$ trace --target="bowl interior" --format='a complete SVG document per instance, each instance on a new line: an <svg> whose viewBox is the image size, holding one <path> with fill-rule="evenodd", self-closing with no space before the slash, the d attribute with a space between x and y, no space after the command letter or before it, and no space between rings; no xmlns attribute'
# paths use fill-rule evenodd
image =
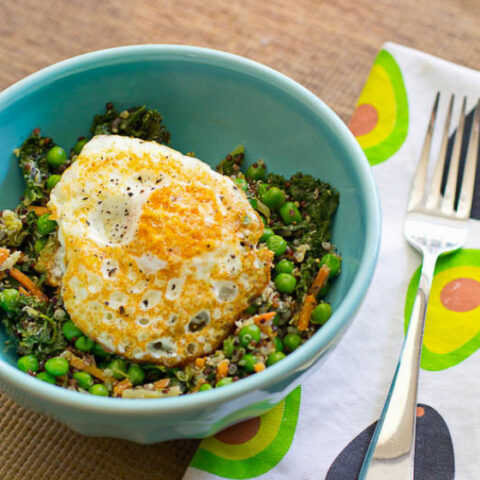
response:
<svg viewBox="0 0 480 480"><path fill-rule="evenodd" d="M214 166L227 153L240 143L245 145L249 164L262 157L270 170L288 176L300 170L332 183L340 191L341 201L335 220L333 239L344 259L343 273L334 284L328 296L335 310L353 284L366 247L368 212L367 204L365 174L361 172L363 157L356 158L349 141L340 135L338 122L333 124L328 114L319 115L317 104L312 103L312 96L301 95L283 79L269 74L269 69L247 68L230 58L195 49L167 49L140 52L133 50L114 55L105 55L101 61L76 61L66 69L55 66L18 84L0 96L0 208L14 208L23 190L23 182L12 151L21 144L34 127L40 127L43 134L52 137L67 150L73 146L78 136L87 134L93 115L104 111L105 102L111 101L119 109L141 104L159 109L172 136L171 146L183 152L194 151L197 157ZM0 355L11 364L16 356L11 348ZM0 343L7 338L0 332ZM342 323L348 319L331 320Z"/></svg>

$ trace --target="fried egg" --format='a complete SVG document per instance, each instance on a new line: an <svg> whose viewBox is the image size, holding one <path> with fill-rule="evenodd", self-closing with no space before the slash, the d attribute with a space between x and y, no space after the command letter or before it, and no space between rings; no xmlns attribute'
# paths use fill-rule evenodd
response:
<svg viewBox="0 0 480 480"><path fill-rule="evenodd" d="M256 246L263 231L263 224L243 193L231 179L216 172L203 162L162 145L133 138L112 135L95 137L86 144L77 159L64 173L52 191L49 206L59 227L58 239L61 245L55 257L61 272L61 293L70 318L84 333L110 351L136 361L148 361L170 366L178 365L213 351L230 332L236 320L252 299L260 294L269 283L272 251Z"/></svg>

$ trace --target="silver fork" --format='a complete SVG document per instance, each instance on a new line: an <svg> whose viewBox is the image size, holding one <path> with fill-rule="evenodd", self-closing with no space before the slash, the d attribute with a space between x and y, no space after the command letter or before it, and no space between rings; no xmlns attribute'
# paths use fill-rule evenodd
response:
<svg viewBox="0 0 480 480"><path fill-rule="evenodd" d="M398 363L385 404L364 460L359 478L370 480L404 480L413 478L414 468L416 409L419 367L426 310L436 262L440 254L455 251L465 243L468 230L468 224L473 198L480 129L480 99L475 108L458 203L455 205L458 175L465 121L466 98L464 98L452 152L445 190L442 196L441 187L454 100L453 94L450 100L437 163L430 188L427 192L428 163L440 96L437 92L417 170L412 184L404 227L404 234L409 244L422 254L423 260L420 280L408 328Z"/></svg>

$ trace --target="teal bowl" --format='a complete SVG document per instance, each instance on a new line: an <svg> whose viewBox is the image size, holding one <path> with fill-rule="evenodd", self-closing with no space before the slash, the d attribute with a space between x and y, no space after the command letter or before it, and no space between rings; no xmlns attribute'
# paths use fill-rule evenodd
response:
<svg viewBox="0 0 480 480"><path fill-rule="evenodd" d="M342 273L329 293L334 312L329 321L304 345L283 360L264 371L224 388L175 398L153 399L127 399L105 398L78 393L47 384L17 370L13 350L0 350L0 387L21 405L57 419L81 434L122 438L142 443L150 443L177 438L199 438L209 436L232 424L267 412L320 366L348 328L368 288L376 264L380 237L380 210L376 187L367 161L357 142L337 115L317 97L294 81L267 67L244 58L213 50L186 46L164 45L142 45L111 49L82 55L48 67L15 84L0 94L0 208L14 208L23 190L22 179L13 152L36 126L62 146L71 147L79 135L87 134L93 114L103 111L105 103L109 101L121 109L142 103L160 110L172 135L172 147L184 152L194 151L199 158L213 165L235 146L244 142L249 160L263 158L271 170L288 176L300 170L332 183L340 191L341 201L335 220L333 239L343 257ZM8 339L2 330L0 343Z"/></svg>

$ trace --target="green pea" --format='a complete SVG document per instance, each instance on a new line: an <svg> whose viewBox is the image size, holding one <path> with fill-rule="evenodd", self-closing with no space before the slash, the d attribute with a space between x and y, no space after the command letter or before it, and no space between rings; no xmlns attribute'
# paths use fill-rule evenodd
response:
<svg viewBox="0 0 480 480"><path fill-rule="evenodd" d="M47 213L39 216L36 223L37 231L42 235L46 235L54 231L57 225L55 221L49 219L50 215L51 214Z"/></svg>
<svg viewBox="0 0 480 480"><path fill-rule="evenodd" d="M287 259L282 259L276 264L275 269L276 274L285 273L291 274L295 267L294 263L291 261Z"/></svg>
<svg viewBox="0 0 480 480"><path fill-rule="evenodd" d="M68 361L64 358L59 357L55 357L46 361L45 366L45 370L51 375L55 377L64 375L68 373L69 365Z"/></svg>
<svg viewBox="0 0 480 480"><path fill-rule="evenodd" d="M67 156L65 152L62 148L58 146L54 146L47 152L46 157L47 162L51 167L56 168L62 165L65 161L67 157Z"/></svg>
<svg viewBox="0 0 480 480"><path fill-rule="evenodd" d="M62 330L64 335L66 339L70 341L71 340L79 337L83 335L83 332L70 320L69 320L62 325Z"/></svg>
<svg viewBox="0 0 480 480"><path fill-rule="evenodd" d="M238 187L244 191L246 191L248 187L248 184L244 178L238 177L239 178L235 178L234 182Z"/></svg>
<svg viewBox="0 0 480 480"><path fill-rule="evenodd" d="M109 396L109 394L108 390L106 386L102 384L94 384L88 390L90 394L98 396Z"/></svg>
<svg viewBox="0 0 480 480"><path fill-rule="evenodd" d="M261 198L262 202L269 207L274 210L278 210L285 202L285 196L284 192L277 187L271 187Z"/></svg>
<svg viewBox="0 0 480 480"><path fill-rule="evenodd" d="M87 352L91 351L94 346L95 342L87 337L85 336L80 336L75 342L75 346L78 350L83 352Z"/></svg>
<svg viewBox="0 0 480 480"><path fill-rule="evenodd" d="M275 235L275 234L273 230L269 228L264 228L262 236L260 237L260 241L263 242L267 242L267 240L271 237Z"/></svg>
<svg viewBox="0 0 480 480"><path fill-rule="evenodd" d="M284 337L283 342L285 347L288 351L292 351L296 349L301 343L301 339L300 335L294 333L292 334L288 334Z"/></svg>
<svg viewBox="0 0 480 480"><path fill-rule="evenodd" d="M297 280L293 275L286 273L280 273L275 277L274 282L279 292L284 293L292 294L294 291L297 284Z"/></svg>
<svg viewBox="0 0 480 480"><path fill-rule="evenodd" d="M56 384L56 380L53 376L46 372L41 372L36 375L36 378L43 381L54 385Z"/></svg>
<svg viewBox="0 0 480 480"><path fill-rule="evenodd" d="M341 263L341 257L337 255L329 253L322 257L319 264L320 266L325 265L329 266L330 271L329 278L331 278L338 274L340 269Z"/></svg>
<svg viewBox="0 0 480 480"><path fill-rule="evenodd" d="M283 352L283 344L282 340L278 337L275 337L274 342L275 348L277 352Z"/></svg>
<svg viewBox="0 0 480 480"><path fill-rule="evenodd" d="M234 351L234 341L233 337L228 337L224 340L223 345L223 349L224 355L228 358L229 358L233 355Z"/></svg>
<svg viewBox="0 0 480 480"><path fill-rule="evenodd" d="M109 353L104 350L102 346L96 343L95 344L93 347L92 351L94 355L100 358L108 358L109 354Z"/></svg>
<svg viewBox="0 0 480 480"><path fill-rule="evenodd" d="M253 305L248 305L250 306L246 308L244 312L250 315L252 315L256 313L258 309L255 305L251 304Z"/></svg>
<svg viewBox="0 0 480 480"><path fill-rule="evenodd" d="M266 174L266 169L262 164L258 163L254 163L247 169L246 174L247 178L251 179L252 180L262 180L265 178Z"/></svg>
<svg viewBox="0 0 480 480"><path fill-rule="evenodd" d="M267 239L267 247L277 256L283 255L285 252L287 248L287 242L282 237L277 235L274 235Z"/></svg>
<svg viewBox="0 0 480 480"><path fill-rule="evenodd" d="M330 317L332 312L331 305L325 302L320 302L314 309L311 316L311 322L318 325L322 325L326 323L326 322Z"/></svg>
<svg viewBox="0 0 480 480"><path fill-rule="evenodd" d="M285 224L288 225L292 224L294 222L299 222L303 219L296 205L292 202L286 202L280 207L279 212L280 215Z"/></svg>
<svg viewBox="0 0 480 480"><path fill-rule="evenodd" d="M212 389L213 388L211 384L207 383L205 383L200 386L199 391L207 391Z"/></svg>
<svg viewBox="0 0 480 480"><path fill-rule="evenodd" d="M43 248L44 248L47 241L47 238L45 237L41 237L35 241L34 246L34 250L36 253L40 253Z"/></svg>
<svg viewBox="0 0 480 480"><path fill-rule="evenodd" d="M268 186L266 184L262 183L263 184L258 185L257 191L257 195L260 199L268 190Z"/></svg>
<svg viewBox="0 0 480 480"><path fill-rule="evenodd" d="M264 225L267 225L267 220L261 215L259 215L261 220Z"/></svg>
<svg viewBox="0 0 480 480"><path fill-rule="evenodd" d="M53 189L56 184L60 181L61 177L61 175L53 174L55 175L50 175L47 180L46 185L47 189L51 190L52 189Z"/></svg>
<svg viewBox="0 0 480 480"><path fill-rule="evenodd" d="M20 357L17 361L17 368L26 373L30 371L33 372L37 372L39 367L39 363L37 358L34 355L30 354L31 355L27 355Z"/></svg>
<svg viewBox="0 0 480 480"><path fill-rule="evenodd" d="M0 306L4 311L8 312L12 312L17 308L19 301L20 295L18 290L13 288L3 290L0 294Z"/></svg>
<svg viewBox="0 0 480 480"><path fill-rule="evenodd" d="M121 359L113 359L108 365L108 369L112 370L112 374L115 379L120 380L125 378L126 371L127 369L125 360Z"/></svg>
<svg viewBox="0 0 480 480"><path fill-rule="evenodd" d="M224 378L220 380L216 383L216 387L222 387L230 384L233 382L233 378L231 377L224 377Z"/></svg>
<svg viewBox="0 0 480 480"><path fill-rule="evenodd" d="M261 337L261 332L259 327L254 324L246 325L242 327L239 333L239 338L240 344L244 347L248 347L249 345L258 343Z"/></svg>
<svg viewBox="0 0 480 480"><path fill-rule="evenodd" d="M127 373L127 375L130 381L133 385L139 385L143 383L145 378L145 373L143 369L137 365L132 365L128 368Z"/></svg>
<svg viewBox="0 0 480 480"><path fill-rule="evenodd" d="M286 357L286 356L283 352L279 351L278 351L271 354L267 357L266 365L269 366L270 366L276 363Z"/></svg>
<svg viewBox="0 0 480 480"><path fill-rule="evenodd" d="M94 382L92 377L89 373L81 371L79 372L74 372L73 377L77 382L79 386L79 387L85 390L89 390L92 386Z"/></svg>
<svg viewBox="0 0 480 480"><path fill-rule="evenodd" d="M88 141L88 140L84 138L80 138L77 142L73 148L75 154L78 155L79 155L84 146Z"/></svg>
<svg viewBox="0 0 480 480"><path fill-rule="evenodd" d="M239 362L239 365L245 369L246 371L251 373L255 371L255 366L258 361L257 357L256 357L250 353L246 353Z"/></svg>

